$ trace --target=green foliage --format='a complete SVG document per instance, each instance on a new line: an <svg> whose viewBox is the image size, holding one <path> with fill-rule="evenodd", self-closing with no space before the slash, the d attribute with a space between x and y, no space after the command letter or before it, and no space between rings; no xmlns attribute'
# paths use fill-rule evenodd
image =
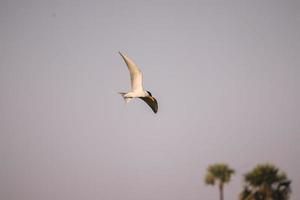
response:
<svg viewBox="0 0 300 200"><path fill-rule="evenodd" d="M205 177L205 183L209 185L213 185L217 182L219 187L220 195L220 200L222 200L224 199L223 190L224 184L229 182L232 174L234 174L234 170L229 167L228 165L220 163L209 166L207 169L207 173Z"/></svg>
<svg viewBox="0 0 300 200"><path fill-rule="evenodd" d="M207 174L205 178L205 183L209 185L214 185L215 183L215 177L211 174Z"/></svg>
<svg viewBox="0 0 300 200"><path fill-rule="evenodd" d="M217 164L215 164L208 167L207 172L205 179L206 184L210 185L214 185L216 180L217 182L218 180L219 184L223 184L229 182L232 174L234 174L234 170L229 167L228 165L219 163Z"/></svg>
<svg viewBox="0 0 300 200"><path fill-rule="evenodd" d="M246 174L245 175L244 180L246 184L244 190L241 192L240 197L241 200L263 200L267 199L276 200L285 200L289 199L289 196L291 192L291 186L290 188L291 181L287 177L285 173L281 172L278 168L273 165L269 164L261 164L256 166L253 170Z"/></svg>
<svg viewBox="0 0 300 200"><path fill-rule="evenodd" d="M283 173L279 173L279 169L276 167L272 165L268 164L263 164L265 165L257 165L257 167L253 170L245 175L245 181L249 183L251 185L257 187L259 187L265 184L268 186L270 186L274 183L282 181L286 179L286 175Z"/></svg>

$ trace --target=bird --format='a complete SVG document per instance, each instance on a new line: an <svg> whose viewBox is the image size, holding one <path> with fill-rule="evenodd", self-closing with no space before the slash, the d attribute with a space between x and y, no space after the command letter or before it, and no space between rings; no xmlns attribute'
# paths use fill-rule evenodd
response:
<svg viewBox="0 0 300 200"><path fill-rule="evenodd" d="M131 59L126 55L119 52L119 53L123 59L127 66L130 74L131 84L131 91L126 93L127 92L119 92L124 99L126 103L130 102L131 100L135 98L139 98L143 100L144 102L148 104L154 113L157 113L158 109L158 104L156 99L152 96L151 92L144 90L142 83L143 81L143 76L141 71L138 66L134 63L132 59Z"/></svg>

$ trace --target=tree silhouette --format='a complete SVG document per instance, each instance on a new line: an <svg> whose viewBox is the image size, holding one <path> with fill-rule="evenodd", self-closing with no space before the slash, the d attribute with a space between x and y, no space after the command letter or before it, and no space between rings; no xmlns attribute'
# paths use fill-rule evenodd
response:
<svg viewBox="0 0 300 200"><path fill-rule="evenodd" d="M224 200L224 185L229 182L232 174L234 174L234 170L229 167L228 165L220 163L218 163L216 164L210 165L207 169L207 173L205 177L205 183L208 185L213 185L217 182L219 188L220 196L220 200Z"/></svg>
<svg viewBox="0 0 300 200"><path fill-rule="evenodd" d="M273 165L269 164L262 164L255 167L255 168L244 176L244 180L246 184L243 190L240 195L240 200L288 200L291 192L291 182L283 172L280 172L278 168Z"/></svg>

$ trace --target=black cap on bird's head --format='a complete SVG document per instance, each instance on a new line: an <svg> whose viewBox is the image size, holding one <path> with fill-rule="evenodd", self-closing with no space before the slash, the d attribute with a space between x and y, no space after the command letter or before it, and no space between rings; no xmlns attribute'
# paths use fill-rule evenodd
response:
<svg viewBox="0 0 300 200"><path fill-rule="evenodd" d="M152 98L152 95L150 91L147 91L147 92Z"/></svg>

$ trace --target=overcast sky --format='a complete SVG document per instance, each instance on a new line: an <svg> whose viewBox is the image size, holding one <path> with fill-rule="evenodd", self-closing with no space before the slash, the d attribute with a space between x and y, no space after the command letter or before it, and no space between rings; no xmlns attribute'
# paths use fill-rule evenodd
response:
<svg viewBox="0 0 300 200"><path fill-rule="evenodd" d="M225 189L225 200L236 200L242 188L243 175L260 163L273 163L285 172L292 181L292 200L300 199L300 88L300 1L274 1L261 0L221 1L113 0L109 1L31 0L24 1L0 0L0 200L119 200L218 200L218 188L205 186L203 179L208 165L217 162L226 162L237 172ZM140 67L144 74L144 87L158 99L159 112L155 115L146 104L137 98L126 105L118 92L131 90L128 70L117 51L127 53Z"/></svg>

